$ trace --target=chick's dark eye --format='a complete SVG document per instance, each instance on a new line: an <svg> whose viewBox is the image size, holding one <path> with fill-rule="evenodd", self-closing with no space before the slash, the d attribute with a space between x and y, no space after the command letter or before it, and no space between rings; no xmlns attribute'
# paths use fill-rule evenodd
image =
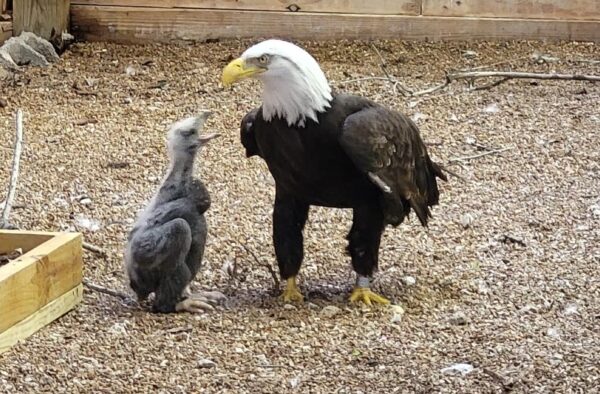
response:
<svg viewBox="0 0 600 394"><path fill-rule="evenodd" d="M195 132L195 130L186 130L182 132L182 134L184 137L188 137L192 136Z"/></svg>

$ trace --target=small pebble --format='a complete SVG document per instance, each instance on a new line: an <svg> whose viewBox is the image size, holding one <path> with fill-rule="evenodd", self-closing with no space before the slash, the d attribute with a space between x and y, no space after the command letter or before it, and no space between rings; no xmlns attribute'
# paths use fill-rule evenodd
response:
<svg viewBox="0 0 600 394"><path fill-rule="evenodd" d="M572 304L568 304L565 308L564 313L565 316L570 316L576 314L578 314L578 305L574 303L570 303Z"/></svg>
<svg viewBox="0 0 600 394"><path fill-rule="evenodd" d="M547 329L547 334L549 337L557 339L560 338L560 330L554 327L551 327Z"/></svg>
<svg viewBox="0 0 600 394"><path fill-rule="evenodd" d="M401 322L404 314L405 312L403 307L399 305L391 305L390 308L393 314L391 318L391 323L395 324Z"/></svg>
<svg viewBox="0 0 600 394"><path fill-rule="evenodd" d="M459 374L464 376L468 374L474 370L474 368L471 364L463 363L458 363L442 369L441 368L441 372L445 374L452 374L457 375Z"/></svg>
<svg viewBox="0 0 600 394"><path fill-rule="evenodd" d="M216 365L216 363L211 360L207 359L201 359L199 360L198 360L197 364L199 368L214 368Z"/></svg>
<svg viewBox="0 0 600 394"><path fill-rule="evenodd" d="M473 216L471 214L467 213L463 215L462 215L460 220L461 224L465 229L469 228L472 224L474 220Z"/></svg>
<svg viewBox="0 0 600 394"><path fill-rule="evenodd" d="M454 325L465 325L468 323L468 319L464 312L461 311L457 311L459 312L456 312L450 317L449 322Z"/></svg>
<svg viewBox="0 0 600 394"><path fill-rule="evenodd" d="M320 314L325 317L330 318L331 318L340 313L341 311L341 309L335 306L331 305L327 306L322 309Z"/></svg>

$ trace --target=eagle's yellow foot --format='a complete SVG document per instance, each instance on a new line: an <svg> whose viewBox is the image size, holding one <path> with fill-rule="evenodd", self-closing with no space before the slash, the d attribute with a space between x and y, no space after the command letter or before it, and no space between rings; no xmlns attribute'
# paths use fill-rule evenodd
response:
<svg viewBox="0 0 600 394"><path fill-rule="evenodd" d="M303 302L303 296L300 291L296 283L296 277L292 277L287 279L287 284L282 296L281 296L284 302Z"/></svg>
<svg viewBox="0 0 600 394"><path fill-rule="evenodd" d="M390 304L389 300L373 292L367 287L355 287L350 297L351 302L361 301L370 306L373 303L386 304Z"/></svg>

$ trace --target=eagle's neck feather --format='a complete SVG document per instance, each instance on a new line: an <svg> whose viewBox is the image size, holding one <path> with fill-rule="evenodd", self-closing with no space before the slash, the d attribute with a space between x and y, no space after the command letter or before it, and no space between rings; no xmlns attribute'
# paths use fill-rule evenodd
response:
<svg viewBox="0 0 600 394"><path fill-rule="evenodd" d="M304 127L307 119L311 119L318 123L317 114L327 110L331 105L332 98L331 89L320 68L316 74L306 73L297 68L292 68L289 72L263 79L264 86L263 99L263 118L268 121L278 117L286 120L289 126Z"/></svg>

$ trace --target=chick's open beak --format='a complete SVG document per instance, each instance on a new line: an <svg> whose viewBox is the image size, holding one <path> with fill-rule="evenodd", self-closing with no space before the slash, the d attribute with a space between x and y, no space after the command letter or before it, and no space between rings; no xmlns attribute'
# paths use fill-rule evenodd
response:
<svg viewBox="0 0 600 394"><path fill-rule="evenodd" d="M204 143L209 141L220 136L220 134L216 133L212 133L208 134L203 134L199 136L199 141L200 143Z"/></svg>
<svg viewBox="0 0 600 394"><path fill-rule="evenodd" d="M231 86L234 83L241 79L248 78L265 71L265 69L254 65L248 64L241 58L239 58L232 61L223 69L222 78L222 82L225 87Z"/></svg>

